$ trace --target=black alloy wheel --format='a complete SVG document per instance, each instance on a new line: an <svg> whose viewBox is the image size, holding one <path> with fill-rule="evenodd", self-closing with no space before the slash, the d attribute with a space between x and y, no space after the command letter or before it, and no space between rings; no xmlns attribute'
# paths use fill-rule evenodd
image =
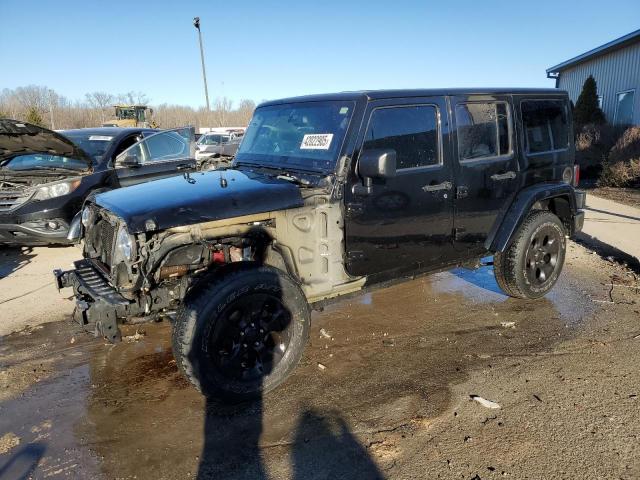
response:
<svg viewBox="0 0 640 480"><path fill-rule="evenodd" d="M505 294L517 298L538 298L546 294L556 283L563 267L566 249L565 227L559 218L550 211L538 210L530 213L515 234L512 241L504 251L494 253L494 272L497 283Z"/></svg>
<svg viewBox="0 0 640 480"><path fill-rule="evenodd" d="M560 247L562 240L557 229L547 225L537 231L531 240L526 256L525 267L526 265L526 274L530 284L540 287L552 278L555 270L558 264L558 258L560 251Z"/></svg>
<svg viewBox="0 0 640 480"><path fill-rule="evenodd" d="M231 380L252 381L263 377L272 371L282 360L291 342L292 334L291 316L277 296L261 293L245 295L229 305L220 315L218 320L219 328L212 330L208 340L214 361L222 374Z"/></svg>

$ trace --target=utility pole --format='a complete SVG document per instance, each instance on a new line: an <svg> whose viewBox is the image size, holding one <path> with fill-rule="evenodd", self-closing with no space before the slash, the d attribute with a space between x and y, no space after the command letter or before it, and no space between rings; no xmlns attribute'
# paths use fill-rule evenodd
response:
<svg viewBox="0 0 640 480"><path fill-rule="evenodd" d="M51 130L55 130L54 118L53 111L53 90L50 89L48 93L49 98L50 114L50 118Z"/></svg>
<svg viewBox="0 0 640 480"><path fill-rule="evenodd" d="M200 17L194 17L193 22L194 27L198 30L198 34L200 50L201 61L202 67L202 72L204 84L206 103L207 111L210 111L210 107L209 100L207 84L204 58L203 47L200 26Z"/></svg>

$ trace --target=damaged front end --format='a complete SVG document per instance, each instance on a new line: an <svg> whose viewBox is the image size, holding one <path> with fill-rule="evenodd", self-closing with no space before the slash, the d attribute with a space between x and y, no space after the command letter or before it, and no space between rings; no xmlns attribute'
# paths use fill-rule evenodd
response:
<svg viewBox="0 0 640 480"><path fill-rule="evenodd" d="M263 254L264 247L268 242L270 220L264 215L252 218L236 219L242 223L226 227L220 225L203 232L202 227L180 227L158 232L129 233L123 221L110 212L95 205L88 205L82 215L84 230L84 259L75 263L73 271L54 270L55 282L58 288L72 287L76 298L74 318L85 330L113 342L121 339L118 323L138 323L173 316L189 289L204 276L237 262L253 261Z"/></svg>

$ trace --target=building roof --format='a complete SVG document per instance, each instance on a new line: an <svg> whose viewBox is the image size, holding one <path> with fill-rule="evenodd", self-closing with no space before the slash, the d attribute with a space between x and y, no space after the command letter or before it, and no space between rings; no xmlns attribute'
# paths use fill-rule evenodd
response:
<svg viewBox="0 0 640 480"><path fill-rule="evenodd" d="M640 29L635 31L600 46L552 67L546 70L547 75L558 73L570 67L593 58L623 47L636 42L640 41Z"/></svg>
<svg viewBox="0 0 640 480"><path fill-rule="evenodd" d="M525 95L529 94L540 95L556 95L564 93L552 88L454 88L450 89L413 89L391 90L369 90L310 95L273 100L262 103L261 107L280 104L320 101L341 101L350 100L354 101L363 99L370 100L410 97L450 96L478 94L476 95L520 94Z"/></svg>

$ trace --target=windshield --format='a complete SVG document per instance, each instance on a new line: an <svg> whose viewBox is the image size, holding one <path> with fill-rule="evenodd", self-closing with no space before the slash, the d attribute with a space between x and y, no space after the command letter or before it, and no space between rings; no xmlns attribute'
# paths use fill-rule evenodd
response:
<svg viewBox="0 0 640 480"><path fill-rule="evenodd" d="M237 153L236 161L242 163L252 163L269 166L297 167L304 170L321 171L333 170L338 155L353 112L355 101L327 101L325 102L310 102L260 107L256 110Z"/></svg>
<svg viewBox="0 0 640 480"><path fill-rule="evenodd" d="M230 137L227 135L212 134L214 135L209 134L204 136L200 139L198 143L202 145L218 145L221 143L228 143Z"/></svg>
<svg viewBox="0 0 640 480"><path fill-rule="evenodd" d="M61 134L72 141L94 160L99 161L110 147L113 141L114 137L110 135L102 135L94 133L84 132L68 132L62 131Z"/></svg>
<svg viewBox="0 0 640 480"><path fill-rule="evenodd" d="M48 170L65 169L82 171L87 169L87 162L77 159L60 156L45 154L28 154L26 155L20 155L13 157L2 164L2 168L15 171L38 170Z"/></svg>
<svg viewBox="0 0 640 480"><path fill-rule="evenodd" d="M117 108L116 111L116 117L119 119L135 119L135 109Z"/></svg>

